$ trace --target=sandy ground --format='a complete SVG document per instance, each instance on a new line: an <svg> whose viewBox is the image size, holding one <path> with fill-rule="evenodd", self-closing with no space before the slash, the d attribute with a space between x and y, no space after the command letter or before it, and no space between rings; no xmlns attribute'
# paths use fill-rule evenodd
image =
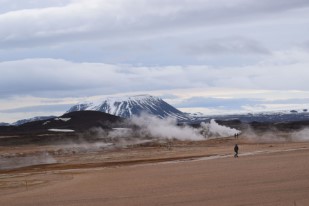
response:
<svg viewBox="0 0 309 206"><path fill-rule="evenodd" d="M261 143L249 142L244 139L236 140L228 138L226 139L197 142L174 142L171 149L162 146L140 147L83 153L53 155L58 164L38 165L0 171L0 205L8 206L13 205L70 205L80 206L85 205L309 205L309 143ZM8 151L4 148L0 148L0 153L16 152L24 154L29 153L35 153L34 145L23 148L12 148ZM240 158L233 158L233 145L237 142L240 146ZM40 151L53 151L52 147L39 147Z"/></svg>

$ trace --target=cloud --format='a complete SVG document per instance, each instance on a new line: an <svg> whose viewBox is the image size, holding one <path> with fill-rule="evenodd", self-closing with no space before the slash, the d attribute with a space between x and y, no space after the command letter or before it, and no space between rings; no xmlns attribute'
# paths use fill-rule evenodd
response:
<svg viewBox="0 0 309 206"><path fill-rule="evenodd" d="M308 1L302 0L297 0L292 2L287 0L278 2L274 0L270 1L238 0L232 2L228 0L210 1L204 1L200 0L190 1L182 0L178 1L148 0L118 0L114 1L100 0L77 0L73 1L68 1L52 4L50 0L45 4L36 2L34 6L28 6L32 4L23 3L19 10L14 10L0 15L0 28L7 28L0 31L0 36L2 48L21 48L47 45L48 46L69 42L84 41L82 40L93 41L98 39L103 40L108 38L108 42L114 39L141 39L164 34L170 34L184 29L234 23L245 22L251 19L259 20L261 17L265 18L269 15L307 7L309 5ZM12 9L14 4L10 3Z"/></svg>
<svg viewBox="0 0 309 206"><path fill-rule="evenodd" d="M68 110L74 104L53 104L49 105L41 105L24 107L20 107L12 109L2 109L1 108L0 113L20 113L25 112L29 113L40 112L47 112L45 113L52 112L64 112Z"/></svg>
<svg viewBox="0 0 309 206"><path fill-rule="evenodd" d="M300 47L305 49L309 51L309 40L304 42L300 45Z"/></svg>
<svg viewBox="0 0 309 206"><path fill-rule="evenodd" d="M284 0L279 2L275 0L220 0L216 1L208 0L113 0L32 0L16 1L0 0L0 17L0 35L0 102L2 110L21 108L20 112L27 109L35 111L40 108L28 108L29 106L52 105L54 102L43 102L31 100L31 98L45 98L49 101L72 98L59 103L68 104L77 101L81 98L99 95L149 93L163 97L176 104L184 104L183 100L192 97L210 97L208 106L220 104L219 99L223 97L214 92L206 95L206 91L218 89L231 91L230 96L224 96L225 99L237 99L225 102L236 106L238 100L249 101L248 105L259 99L255 92L263 91L269 99L290 95L289 99L302 99L308 89L308 77L309 55L306 49L308 28L309 1L305 0ZM203 105L202 100L188 100L187 105ZM255 93L237 96L234 92L245 90ZM10 119L17 119L17 113L4 113L11 115ZM291 90L300 91L300 94L293 96ZM31 97L25 103L26 96ZM301 47L299 42L306 42ZM186 90L185 94L180 93Z"/></svg>
<svg viewBox="0 0 309 206"><path fill-rule="evenodd" d="M5 89L1 90L0 96L13 95L25 95L27 94L32 95L60 97L64 95L71 96L78 96L78 94L84 90L89 91L93 89L99 88L103 89L102 93L108 89L113 90L112 87L116 80L121 81L124 77L124 75L120 76L118 70L122 69L114 65L98 64L76 63L66 61L57 59L25 59L27 60L22 60L0 63L1 81L0 85ZM13 80L16 82L11 82Z"/></svg>
<svg viewBox="0 0 309 206"><path fill-rule="evenodd" d="M306 97L302 98L298 98L282 99L270 101L265 101L265 103L276 104L309 104L309 98L305 98Z"/></svg>
<svg viewBox="0 0 309 206"><path fill-rule="evenodd" d="M0 14L9 12L14 11L30 9L39 9L51 7L59 7L64 6L71 2L71 0L43 0L45 1L37 0L25 0L21 1L15 0L0 0L0 5L6 5L1 7L0 8Z"/></svg>
<svg viewBox="0 0 309 206"><path fill-rule="evenodd" d="M294 99L292 98L284 99L268 100L261 94L256 96L259 98L253 98L249 96L242 98L233 97L231 98L219 98L199 97L195 97L182 100L175 104L174 105L182 111L192 113L197 112L201 112L208 115L213 114L233 114L238 113L257 112L268 111L291 110L298 109L300 110L308 108L309 104L309 98L302 98ZM272 94L275 99L276 93L275 90ZM286 95L289 96L289 94ZM305 94L302 95L305 96Z"/></svg>
<svg viewBox="0 0 309 206"><path fill-rule="evenodd" d="M197 42L192 43L194 44L184 46L186 53L194 55L201 56L224 55L267 55L271 53L270 51L258 42L252 39L241 37L225 37L227 38L207 39Z"/></svg>
<svg viewBox="0 0 309 206"><path fill-rule="evenodd" d="M5 97L17 95L27 95L41 97L77 97L132 92L140 92L147 93L147 91L180 89L191 88L232 88L262 90L309 90L308 80L309 74L308 68L309 64L309 53L298 50L285 52L278 52L256 64L239 67L225 67L217 68L205 65L169 66L150 66L152 67L140 66L95 63L76 63L59 59L29 59L5 62L0 62L0 96Z"/></svg>
<svg viewBox="0 0 309 206"><path fill-rule="evenodd" d="M241 109L243 105L248 105L248 104L252 105L264 103L264 100L262 99L239 98L233 98L229 99L223 98L212 98L198 97L195 97L187 99L180 103L175 105L175 106L180 108L193 107L217 108L226 109L232 109L236 110L237 109Z"/></svg>
<svg viewBox="0 0 309 206"><path fill-rule="evenodd" d="M252 64L262 60L266 56L277 50L287 50L307 39L307 23L309 7L307 1L277 1L273 0L269 1L239 0L234 1L226 0L211 1L207 0L195 0L191 1L183 0L176 1L156 0L117 0L113 1L101 0L69 0L65 1L55 0L42 1L38 0L13 1L2 1L6 11L0 11L0 27L5 29L0 30L0 61L13 61L23 59L43 58L62 59L74 62L99 62L109 64L123 64L153 66L162 65L181 65L204 64L216 66L235 66Z"/></svg>

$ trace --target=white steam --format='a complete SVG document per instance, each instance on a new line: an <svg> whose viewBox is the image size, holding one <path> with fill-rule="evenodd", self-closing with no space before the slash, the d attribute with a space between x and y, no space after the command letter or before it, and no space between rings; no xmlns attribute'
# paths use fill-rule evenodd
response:
<svg viewBox="0 0 309 206"><path fill-rule="evenodd" d="M309 128L304 128L306 129L299 130L301 131L293 132L291 136L293 140L298 141L309 141Z"/></svg>
<svg viewBox="0 0 309 206"><path fill-rule="evenodd" d="M42 153L30 155L19 155L15 154L7 155L1 155L0 158L0 170L9 169L19 168L28 166L37 165L48 164L52 164L57 162L49 153L45 152Z"/></svg>
<svg viewBox="0 0 309 206"><path fill-rule="evenodd" d="M146 115L141 115L143 116L132 118L132 123L137 126L140 127L139 134L140 136L147 137L152 137L162 139L167 139L190 140L201 140L205 139L198 129L195 129L188 126L177 126L177 121L174 119L169 118L163 119L158 118L158 117Z"/></svg>
<svg viewBox="0 0 309 206"><path fill-rule="evenodd" d="M252 129L250 127L246 129L247 130L243 132L245 137L249 140L253 142L267 143L274 142L281 142L288 141L288 137L284 137L277 132L269 131L257 132Z"/></svg>
<svg viewBox="0 0 309 206"><path fill-rule="evenodd" d="M53 155L67 155L80 153L93 152L99 151L110 147L112 145L111 143L97 142L90 143L85 141L86 142L76 143L68 143L67 141L65 145L61 145L59 149L49 152Z"/></svg>
<svg viewBox="0 0 309 206"><path fill-rule="evenodd" d="M300 142L309 141L309 128L305 128L297 131L285 131L271 130L261 131L259 132L255 131L249 127L246 131L243 132L245 137L249 140L255 142Z"/></svg>
<svg viewBox="0 0 309 206"><path fill-rule="evenodd" d="M87 152L93 152L115 148L124 148L139 145L153 145L169 143L171 140L190 141L197 141L206 140L212 138L219 138L232 136L236 133L240 133L240 131L224 126L219 125L213 119L208 123L203 123L197 128L186 125L177 125L177 120L169 118L165 119L161 119L157 117L148 115L141 115L141 116L130 119L128 123L131 128L114 128L111 130L106 130L99 127L90 129L90 130L80 136L79 143L68 143L53 153L54 155L82 153Z"/></svg>
<svg viewBox="0 0 309 206"><path fill-rule="evenodd" d="M132 124L137 126L139 129L132 134L132 133L124 131L116 131L118 137L121 134L125 136L129 134L144 138L161 139L169 139L167 140L175 139L183 141L186 140L194 141L203 140L211 138L216 138L233 136L236 133L240 133L240 131L235 129L220 125L213 120L208 123L202 123L199 128L194 128L190 126L186 125L181 126L177 125L177 120L171 118L161 119L155 116L145 115L140 115L142 116L132 118L131 121ZM108 135L112 136L116 136L113 132Z"/></svg>
<svg viewBox="0 0 309 206"><path fill-rule="evenodd" d="M214 137L227 137L235 135L236 133L238 134L242 132L236 129L225 126L220 125L212 119L210 122L211 123L205 123L203 122L201 123L202 131L205 137L209 138Z"/></svg>

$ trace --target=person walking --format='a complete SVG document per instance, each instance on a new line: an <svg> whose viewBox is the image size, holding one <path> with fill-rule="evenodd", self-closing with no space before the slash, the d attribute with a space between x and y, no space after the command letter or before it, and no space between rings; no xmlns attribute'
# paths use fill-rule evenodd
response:
<svg viewBox="0 0 309 206"><path fill-rule="evenodd" d="M234 153L234 158L238 158L238 152L239 148L237 144L235 144L234 149L235 155Z"/></svg>

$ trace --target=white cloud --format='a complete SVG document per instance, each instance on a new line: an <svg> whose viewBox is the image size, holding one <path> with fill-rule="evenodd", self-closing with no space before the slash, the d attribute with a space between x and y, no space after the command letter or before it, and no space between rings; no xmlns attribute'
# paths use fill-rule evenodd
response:
<svg viewBox="0 0 309 206"><path fill-rule="evenodd" d="M232 88L262 90L309 90L309 69L309 53L298 50L286 52L278 52L264 61L254 65L239 67L228 67L216 68L205 65L193 66L170 66L140 67L129 65L115 65L99 63L76 63L58 59L30 59L6 62L0 63L0 88L7 88L0 90L0 96L27 95L46 97L51 95L57 97L68 96L75 97L129 92L194 88Z"/></svg>
<svg viewBox="0 0 309 206"><path fill-rule="evenodd" d="M290 1L279 1L229 0L210 1L195 0L191 1L183 0L176 1L156 0L117 0L113 1L103 0L42 1L38 0L20 1L13 0L4 2L7 6L7 12L0 12L0 27L5 29L0 29L0 61L37 58L50 58L63 59L75 62L100 62L112 64L155 65L180 65L203 64L219 66L244 65L253 64L265 57L261 54L271 53L276 50L286 50L307 40L309 11L308 2L304 0Z"/></svg>
<svg viewBox="0 0 309 206"><path fill-rule="evenodd" d="M25 0L21 1L15 0L0 0L0 5L4 5L0 7L0 13L5 13L13 11L23 10L30 9L38 9L52 7L59 7L64 6L71 2L71 0L43 0L45 1L39 0Z"/></svg>
<svg viewBox="0 0 309 206"><path fill-rule="evenodd" d="M232 1L228 0L210 1L203 1L199 0L189 1L183 0L177 1L149 0L117 0L113 1L101 0L77 0L73 1L68 1L64 4L56 3L39 6L28 7L27 4L22 4L26 9L14 10L0 15L0 28L7 28L0 31L0 37L3 48L28 47L83 40L92 41L96 39L107 39L121 38L128 39L133 38L140 39L149 36L159 36L163 33L168 34L178 28L183 30L189 28L200 27L243 22L253 19L260 22L260 19L266 19L267 15L273 15L285 11L289 11L295 9L303 8L309 5L308 1L303 0L293 1L265 1L242 0Z"/></svg>
<svg viewBox="0 0 309 206"><path fill-rule="evenodd" d="M248 55L266 55L270 54L270 51L258 42L252 39L242 37L238 36L233 36L235 37L218 38L195 42L194 43L190 45L186 45L184 49L187 50L187 53L190 54L201 56L201 57L206 56L219 55L217 54L226 55L239 55L239 54L247 56Z"/></svg>
<svg viewBox="0 0 309 206"><path fill-rule="evenodd" d="M86 96L132 93L150 93L158 96L171 94L178 97L169 100L177 104L190 97L241 98L281 99L298 98L303 99L309 89L308 78L309 54L302 44L308 41L309 2L305 0L284 0L279 2L275 0L214 0L178 0L54 0L34 0L16 1L0 0L0 4L5 6L0 8L0 55L0 109L15 109L21 107L47 105L36 98L45 98L50 100L71 98L70 102L66 100L60 104L70 104ZM29 101L22 102L23 97L30 97Z"/></svg>

